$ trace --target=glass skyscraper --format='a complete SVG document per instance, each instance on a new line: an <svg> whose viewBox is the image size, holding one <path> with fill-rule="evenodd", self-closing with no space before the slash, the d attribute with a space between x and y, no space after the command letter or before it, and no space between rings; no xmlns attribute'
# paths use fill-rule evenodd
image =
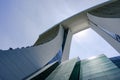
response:
<svg viewBox="0 0 120 80"><path fill-rule="evenodd" d="M56 65L55 65L57 62L54 63L54 66L51 66L46 68L40 71L44 71L38 74L39 75L33 74L37 76L30 77L27 79L37 80L41 79L45 76L44 75L48 74L47 70L49 70L49 68L54 69L46 78L43 79L50 80L57 80L55 79L60 80L119 80L120 78L120 67L119 69L120 63L120 56L116 57L108 58L103 54L97 56L95 56L82 60L81 60L78 58L77 58L63 62L59 65L56 67ZM45 74L41 76L42 73L46 73ZM56 68L54 68L55 66Z"/></svg>

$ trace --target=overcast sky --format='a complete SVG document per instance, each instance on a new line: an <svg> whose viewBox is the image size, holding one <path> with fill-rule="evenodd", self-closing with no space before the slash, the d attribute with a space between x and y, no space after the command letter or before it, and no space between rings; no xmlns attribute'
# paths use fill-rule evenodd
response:
<svg viewBox="0 0 120 80"><path fill-rule="evenodd" d="M78 13L84 10L107 1L110 1L108 0L0 0L0 49L6 50L7 49L10 47L14 48L21 47L25 46L24 47L33 45L34 43L37 39L39 35L56 24L57 24L65 19ZM79 43L74 40L74 36L72 44L77 44L75 45L72 46L77 49L72 49L71 50L72 52L79 53L77 50L75 50L81 48L79 44L78 44L75 43ZM90 51L88 48L86 50ZM74 46L78 46L77 48L75 47ZM102 53L102 49L100 52ZM86 45L81 45L84 46ZM92 53L94 52L89 52ZM92 33L91 34L92 36Z"/></svg>

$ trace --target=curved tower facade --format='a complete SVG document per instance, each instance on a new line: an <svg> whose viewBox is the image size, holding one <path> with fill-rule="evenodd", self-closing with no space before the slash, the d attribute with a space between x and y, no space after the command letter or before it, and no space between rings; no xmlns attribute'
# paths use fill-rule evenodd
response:
<svg viewBox="0 0 120 80"><path fill-rule="evenodd" d="M89 21L91 25L91 29L92 28L100 35L113 47L120 53L120 26L119 28L120 24L120 11L119 13L120 9L120 5L119 7L120 1L117 1L110 4L105 6L104 6L100 8L95 9L91 11L88 13Z"/></svg>

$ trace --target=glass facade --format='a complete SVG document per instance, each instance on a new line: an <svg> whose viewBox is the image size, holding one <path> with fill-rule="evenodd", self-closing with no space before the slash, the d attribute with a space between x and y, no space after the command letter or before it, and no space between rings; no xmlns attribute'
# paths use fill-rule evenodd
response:
<svg viewBox="0 0 120 80"><path fill-rule="evenodd" d="M120 74L117 73L120 73L120 69L113 63L112 63L110 59L109 60L106 56L102 55L101 55L99 56L94 59L90 59L82 60L81 63L81 71L80 80L119 80L120 78ZM116 74L118 75L115 75Z"/></svg>
<svg viewBox="0 0 120 80"><path fill-rule="evenodd" d="M78 61L80 60L78 58L74 58L76 59L69 60L62 63L45 79L48 80L73 80L80 79L78 78L79 72L79 68L78 70L79 66L80 66ZM74 70L74 74L73 72Z"/></svg>
<svg viewBox="0 0 120 80"><path fill-rule="evenodd" d="M44 78L43 76L44 79L49 80L119 80L120 78L120 67L119 69L120 61L120 56L111 58L107 58L105 55L101 54L102 55L92 57L87 59L81 60L81 62L79 58L77 58L63 62L57 66L57 67L53 65L54 66L48 67L38 75L35 77L31 79L33 80L38 80L43 78L40 78L43 74ZM50 72L48 76L47 72ZM52 72L51 69L54 69ZM52 64L54 63L51 63L48 65ZM54 57L54 59L53 62L55 59ZM57 68L54 68L55 67Z"/></svg>
<svg viewBox="0 0 120 80"><path fill-rule="evenodd" d="M64 34L63 39L62 50L63 52L65 44L68 32L68 29L64 29Z"/></svg>
<svg viewBox="0 0 120 80"><path fill-rule="evenodd" d="M120 56L118 56L110 58L111 61L119 68L120 68Z"/></svg>
<svg viewBox="0 0 120 80"><path fill-rule="evenodd" d="M54 62L46 66L41 70L37 72L31 76L26 79L27 80L46 80L44 79L50 75L50 73L60 64L58 62Z"/></svg>

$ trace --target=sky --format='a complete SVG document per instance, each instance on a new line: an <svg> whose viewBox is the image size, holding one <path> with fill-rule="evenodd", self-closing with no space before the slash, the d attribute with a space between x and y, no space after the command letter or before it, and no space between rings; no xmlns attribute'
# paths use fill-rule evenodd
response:
<svg viewBox="0 0 120 80"><path fill-rule="evenodd" d="M70 17L74 15L91 7L95 6L104 2L108 1L110 0L0 0L0 49L5 50L9 49L11 47L13 48L30 46L33 45L39 36L41 34L53 26ZM71 54L69 55L74 54L74 56L72 57L76 56L75 54L84 53L77 50L82 49L83 50L87 50L89 51L85 53L93 53L92 51L90 52L89 48L84 49L86 45L82 45L84 47L82 48L81 49L81 44L79 42L79 40L77 41L74 34L72 42ZM98 53L102 53L103 52L102 48ZM92 36L93 38L94 34L91 32L90 33ZM87 37L91 35L89 35L85 35ZM86 54L86 58L88 55L90 54ZM96 45L97 41L96 43L93 43ZM94 51L95 53L98 51ZM83 37L82 35L80 38ZM75 53L72 53L73 51ZM84 42L87 43L89 42ZM105 44L104 46L106 47ZM89 32L89 30L87 31ZM78 42L79 44L77 44Z"/></svg>
<svg viewBox="0 0 120 80"><path fill-rule="evenodd" d="M99 35L93 30L93 29L89 28L85 30L84 30L73 35L71 46L70 52L69 59L76 57L77 57L79 56L81 60L84 59L91 57L101 55L99 54L104 54L108 57L120 56L120 54L107 42Z"/></svg>

